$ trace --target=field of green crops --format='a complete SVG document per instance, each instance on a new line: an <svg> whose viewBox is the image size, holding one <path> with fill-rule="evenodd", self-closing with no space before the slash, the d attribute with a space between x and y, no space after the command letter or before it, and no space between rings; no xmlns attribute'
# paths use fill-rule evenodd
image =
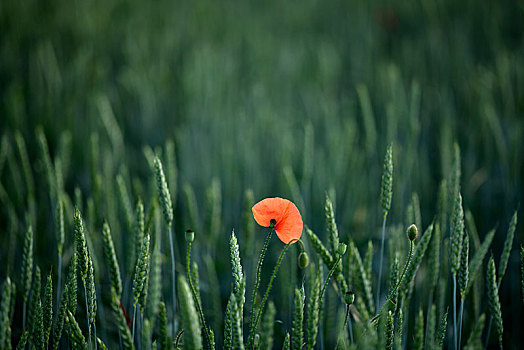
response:
<svg viewBox="0 0 524 350"><path fill-rule="evenodd" d="M430 349L520 349L524 339L524 228L524 4L520 1L390 0L269 1L1 0L0 5L0 350L9 349ZM300 242L283 243L271 228L257 225L251 207L268 197L283 197L295 203L304 222Z"/></svg>

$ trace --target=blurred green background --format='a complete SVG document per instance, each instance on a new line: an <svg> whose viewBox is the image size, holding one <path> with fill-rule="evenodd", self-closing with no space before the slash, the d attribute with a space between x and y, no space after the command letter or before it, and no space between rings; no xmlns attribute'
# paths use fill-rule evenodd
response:
<svg viewBox="0 0 524 350"><path fill-rule="evenodd" d="M302 210L305 222L322 236L324 229L324 196L327 191L335 201L341 238L351 235L362 248L370 237L377 243L381 221L379 197L383 158L388 145L393 143L394 163L393 205L388 224L408 225L406 209L414 192L418 195L424 228L434 217L440 180L450 177L454 141L460 145L462 160L462 190L465 207L473 213L481 240L488 230L499 225L492 249L498 260L511 214L523 202L524 158L524 6L522 1L425 0L417 1L210 1L134 1L106 0L70 1L4 0L0 2L0 133L3 137L0 161L1 198L0 217L0 262L6 262L10 229L20 235L24 228L9 221L10 209L22 224L26 210L22 178L13 141L17 129L24 136L38 192L37 205L40 229L52 238L45 175L34 129L41 125L48 141L51 157L64 156L64 188L71 197L78 186L86 199L93 195L93 172L104 173L103 189L114 188L107 182L117 174L124 174L134 195L141 192L137 183L153 177L145 155L170 140L174 141L178 176L176 227L180 233L190 225L182 189L191 187L202 210L213 178L218 181L222 195L222 231L226 238L232 227L239 228L244 189L253 188L256 200L272 195L293 199ZM500 288L508 338L519 336L522 319L518 279L508 277ZM54 243L37 237L39 258L43 267L54 263L46 253ZM507 275L518 275L518 254L514 248ZM524 241L522 226L517 226L515 248ZM257 239L263 240L262 230L257 230Z"/></svg>

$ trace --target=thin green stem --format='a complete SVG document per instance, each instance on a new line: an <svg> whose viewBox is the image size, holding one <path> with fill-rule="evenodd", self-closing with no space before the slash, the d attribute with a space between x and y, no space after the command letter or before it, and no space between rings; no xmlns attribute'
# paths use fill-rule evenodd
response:
<svg viewBox="0 0 524 350"><path fill-rule="evenodd" d="M135 339L135 332L136 318L137 308L137 304L135 304L134 309L133 315L132 330L132 340L134 343Z"/></svg>
<svg viewBox="0 0 524 350"><path fill-rule="evenodd" d="M23 303L23 328L25 331L26 327L26 321L27 305L25 301Z"/></svg>
<svg viewBox="0 0 524 350"><path fill-rule="evenodd" d="M330 279L334 272L337 266L341 259L342 255L338 254L337 253L338 257L333 266L329 272L327 277L320 294L319 301L319 314L320 312L321 305L322 303L323 295Z"/></svg>
<svg viewBox="0 0 524 350"><path fill-rule="evenodd" d="M263 262L268 246L270 240L273 232L273 227L270 227L270 230L267 236L259 258L258 263L256 275L255 284L253 292L251 305L250 322L250 327L254 326L253 325L253 320L257 293L260 283L260 278L262 267ZM250 337L251 335L251 328L250 330Z"/></svg>
<svg viewBox="0 0 524 350"><path fill-rule="evenodd" d="M207 327L204 316L196 290L193 283L192 279L190 265L191 267L190 258L192 242L188 241L187 254L186 260L187 268L187 275L189 284L192 292L196 307L200 317L208 345L211 349L211 338L208 327Z"/></svg>
<svg viewBox="0 0 524 350"><path fill-rule="evenodd" d="M91 326L89 320L89 307L88 303L86 286L85 281L83 282L85 299L86 307L86 314L88 329L88 349L91 349Z"/></svg>
<svg viewBox="0 0 524 350"><path fill-rule="evenodd" d="M174 246L172 234L172 227L170 224L168 227L168 233L170 245L171 261L171 271L172 293L172 297L173 319L173 326L172 333L173 337L175 336L176 328L176 285L175 280L176 282L175 273L175 259Z"/></svg>
<svg viewBox="0 0 524 350"><path fill-rule="evenodd" d="M58 268L57 275L58 273L57 286L57 299L56 312L58 312L59 307L59 303L61 295L61 287L62 267L62 255L60 251L58 254Z"/></svg>
<svg viewBox="0 0 524 350"><path fill-rule="evenodd" d="M254 348L254 342L253 342L256 329L258 322L260 318L266 302L271 288L274 280L277 274L282 261L284 256L289 246L295 241L291 241L285 246L281 253L273 271L273 273L270 280L260 307L257 314L254 324L251 324L250 332L247 345L247 349L250 349L252 345Z"/></svg>
<svg viewBox="0 0 524 350"><path fill-rule="evenodd" d="M456 306L456 275L453 275L453 293L452 297L453 301L453 320L454 340L454 345L455 349L459 349L457 347L457 333Z"/></svg>
<svg viewBox="0 0 524 350"><path fill-rule="evenodd" d="M395 305L395 302L391 299L393 295L395 295L402 282L406 272L408 268L412 258L414 246L414 242L410 240L410 248L407 260L402 273L397 283L386 299L386 303L382 306L378 313L370 320L373 323L377 320L386 305L390 304Z"/></svg>
<svg viewBox="0 0 524 350"><path fill-rule="evenodd" d="M458 348L459 350L461 346L461 342L462 324L464 307L464 299L461 298L460 308L459 315L458 334Z"/></svg>
<svg viewBox="0 0 524 350"><path fill-rule="evenodd" d="M93 323L94 338L94 342L95 350L99 349L98 348L97 334L96 327L96 323Z"/></svg>
<svg viewBox="0 0 524 350"><path fill-rule="evenodd" d="M350 339L350 343L352 346L353 342L353 337L352 326L350 316L350 306L352 305L347 305L345 320L344 325L345 328L347 324Z"/></svg>
<svg viewBox="0 0 524 350"><path fill-rule="evenodd" d="M381 249L379 267L379 271L377 283L376 307L377 312L379 308L380 294L381 285L382 271L383 265L384 247L385 235L386 215L383 220L382 226L381 245Z"/></svg>
<svg viewBox="0 0 524 350"><path fill-rule="evenodd" d="M492 324L493 319L491 315L490 318L488 325L486 337L485 344L485 349L489 348L488 347L490 336Z"/></svg>
<svg viewBox="0 0 524 350"><path fill-rule="evenodd" d="M490 317L488 324L486 337L485 344L485 349L489 348L488 347L490 336L492 325L493 317L491 314ZM497 286L497 289L501 289L500 288L501 281L500 280Z"/></svg>

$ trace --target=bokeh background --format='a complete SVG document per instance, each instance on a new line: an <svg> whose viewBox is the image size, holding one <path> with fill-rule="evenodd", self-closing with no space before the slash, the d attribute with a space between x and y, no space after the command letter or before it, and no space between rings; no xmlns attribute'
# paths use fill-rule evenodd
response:
<svg viewBox="0 0 524 350"><path fill-rule="evenodd" d="M510 217L523 201L524 159L524 7L523 1L424 0L414 1L232 1L136 1L106 0L70 1L4 0L0 2L0 132L2 139L0 163L0 263L18 272L17 255L6 247L20 246L26 214L24 181L13 139L17 130L24 137L37 191L37 258L44 272L53 267L53 237L44 167L35 131L39 126L46 136L52 158L63 157L64 189L72 197L78 188L85 204L94 192L93 173L103 173L104 196L117 196L112 178L123 173L134 199L153 177L146 157L171 141L174 145L178 175L176 179L176 231L181 232L191 225L204 225L206 200L210 188L220 187L223 241L213 241L216 249L227 246L227 236L233 227L240 228L245 189L253 188L256 200L269 196L284 196L298 203L306 223L322 237L325 229L323 206L326 191L334 201L341 238L351 236L363 250L369 238L378 246L381 220L379 195L383 160L387 145L393 144L394 162L393 204L388 223L402 227L409 223L407 206L419 202L422 227L428 226L436 212L439 183L451 175L454 142L461 148L463 206L472 213L481 241L490 228L498 227L491 249L498 262ZM524 242L522 224L518 225L508 272L500 291L508 346L517 349L523 321L517 247ZM187 197L193 193L197 204L197 220L188 217ZM98 218L110 216L118 226L118 211L107 213L101 207ZM230 274L226 258L218 277ZM258 229L256 239L262 243L265 231ZM0 269L0 277L3 281L9 269ZM222 296L227 297L228 284L224 282ZM99 230L94 219L92 230Z"/></svg>

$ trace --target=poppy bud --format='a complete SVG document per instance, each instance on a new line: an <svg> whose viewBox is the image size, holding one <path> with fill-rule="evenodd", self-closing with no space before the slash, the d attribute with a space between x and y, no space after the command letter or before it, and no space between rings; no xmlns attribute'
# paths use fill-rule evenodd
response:
<svg viewBox="0 0 524 350"><path fill-rule="evenodd" d="M344 300L347 305L349 305L353 304L355 299L355 295L354 292L350 291L349 291L345 293Z"/></svg>
<svg viewBox="0 0 524 350"><path fill-rule="evenodd" d="M345 243L341 242L342 243L339 243L337 251L339 255L344 255L347 249L347 245Z"/></svg>
<svg viewBox="0 0 524 350"><path fill-rule="evenodd" d="M190 229L189 229L187 230L186 230L185 234L185 238L187 242L193 242L194 240L194 231Z"/></svg>
<svg viewBox="0 0 524 350"><path fill-rule="evenodd" d="M413 224L409 226L407 230L407 235L410 241L414 241L417 237L418 233L418 230L415 224Z"/></svg>
<svg viewBox="0 0 524 350"><path fill-rule="evenodd" d="M307 252L303 251L305 252L301 252L298 257L298 266L302 269L306 268L309 264L309 258Z"/></svg>

